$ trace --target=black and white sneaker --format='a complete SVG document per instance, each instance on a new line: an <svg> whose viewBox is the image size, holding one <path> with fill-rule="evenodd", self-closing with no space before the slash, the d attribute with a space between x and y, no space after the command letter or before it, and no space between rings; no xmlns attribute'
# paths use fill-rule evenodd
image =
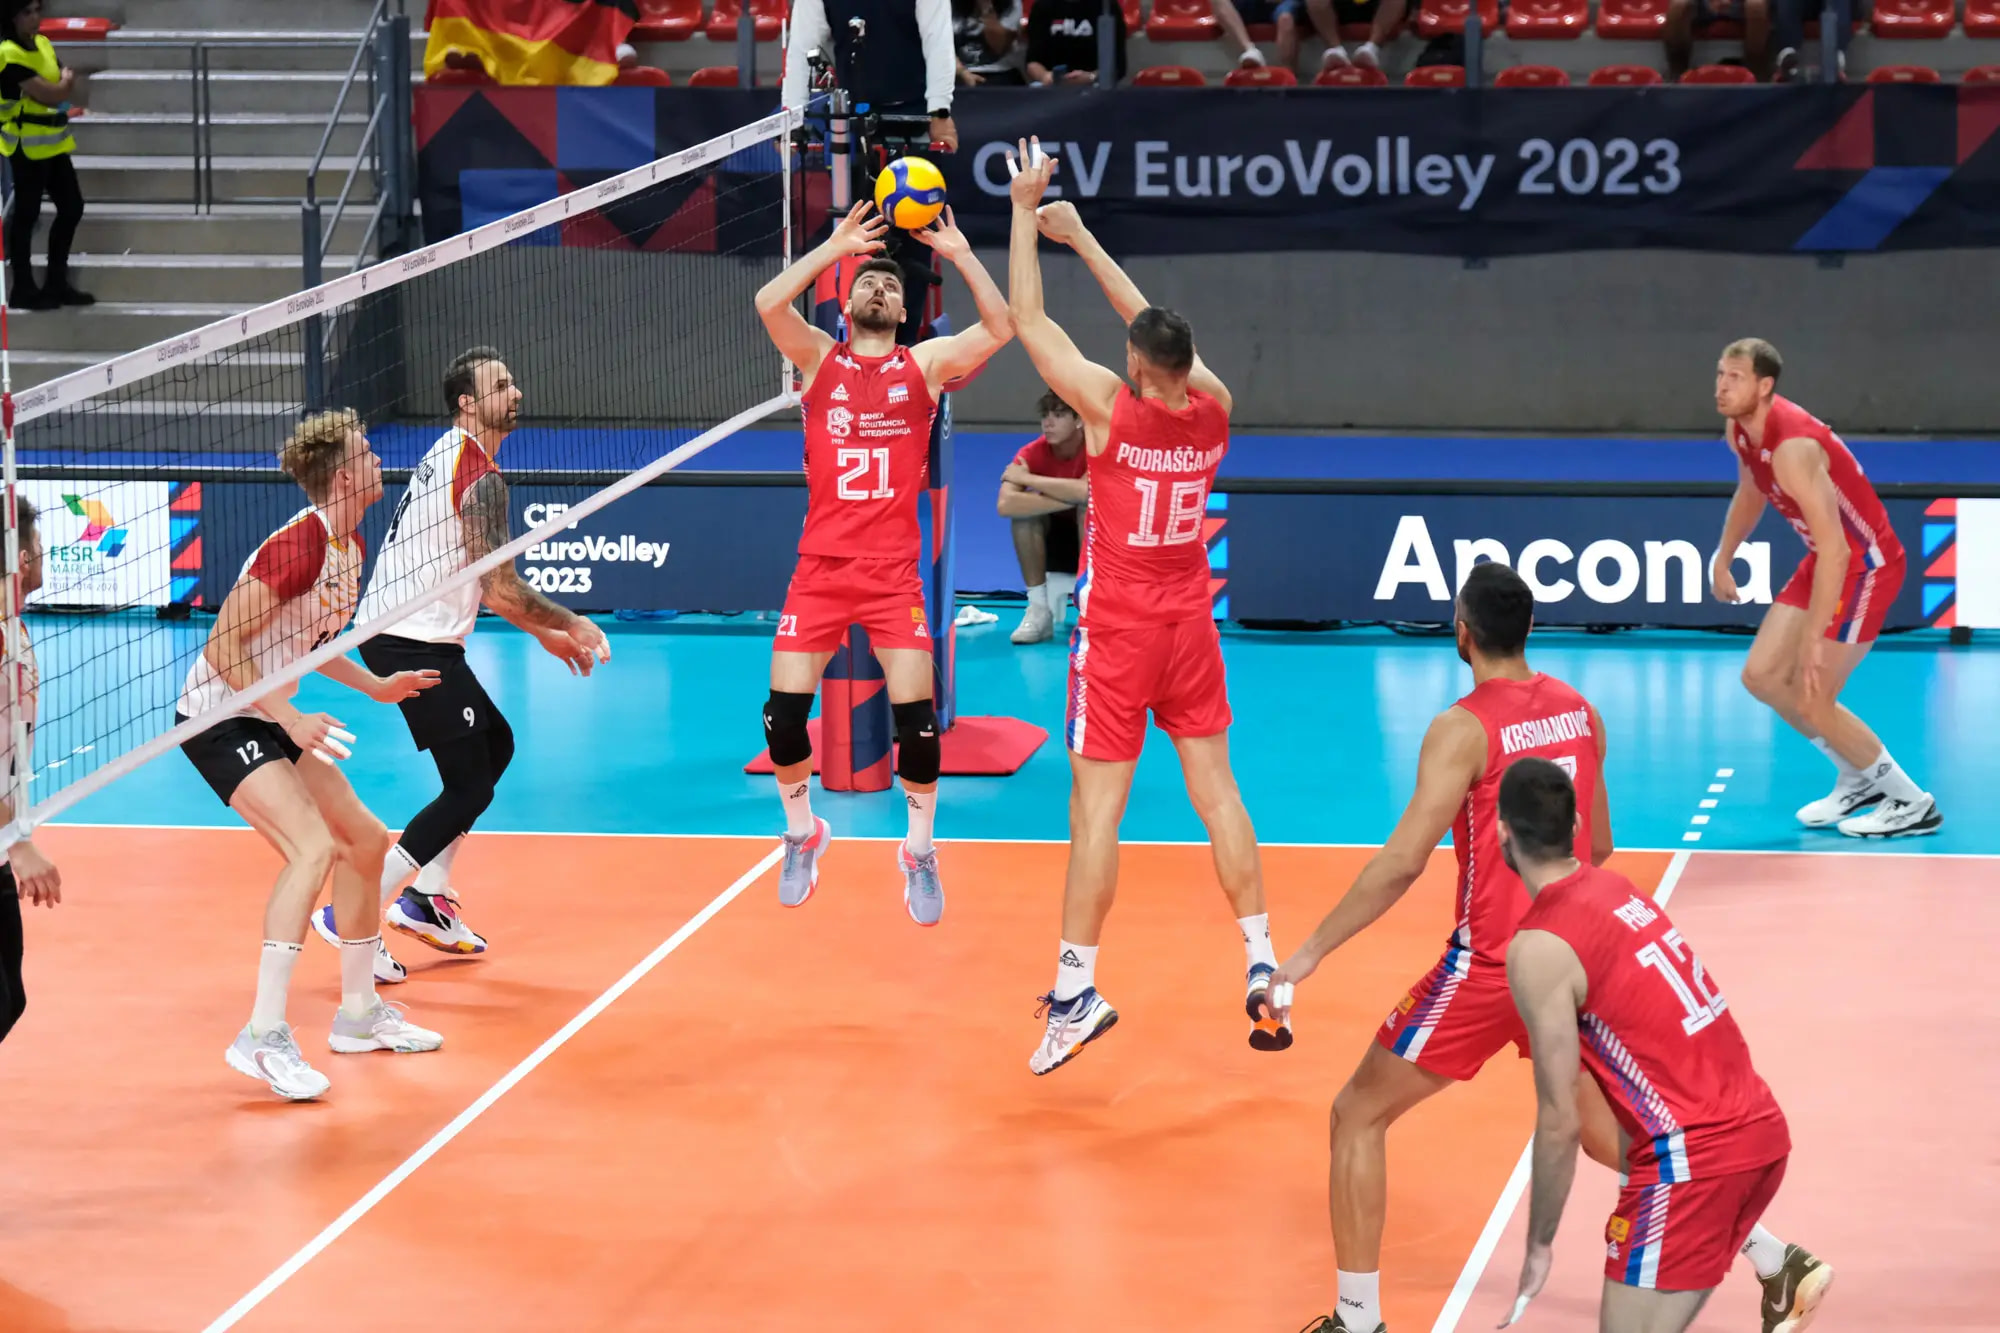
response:
<svg viewBox="0 0 2000 1333"><path fill-rule="evenodd" d="M1881 802L1885 794L1871 782L1861 785L1841 782L1828 795L1799 808L1795 815L1799 823L1808 828L1824 828L1839 824L1843 820Z"/></svg>
<svg viewBox="0 0 2000 1333"><path fill-rule="evenodd" d="M1838 825L1839 832L1847 836L1861 838L1886 838L1925 835L1935 832L1942 825L1942 817L1932 796L1924 792L1917 801L1885 799L1873 809L1842 820Z"/></svg>

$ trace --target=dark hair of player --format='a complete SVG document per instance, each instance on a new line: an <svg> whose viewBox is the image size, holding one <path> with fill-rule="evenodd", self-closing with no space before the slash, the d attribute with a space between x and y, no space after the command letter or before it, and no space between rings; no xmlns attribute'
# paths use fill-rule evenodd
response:
<svg viewBox="0 0 2000 1333"><path fill-rule="evenodd" d="M1467 626L1474 645L1487 657L1511 657L1521 654L1532 626L1535 599L1523 579L1508 565L1490 561L1474 565L1458 595L1458 616Z"/></svg>
<svg viewBox="0 0 2000 1333"><path fill-rule="evenodd" d="M1761 338L1750 337L1736 340L1724 350L1723 359L1745 358L1752 362L1754 375L1760 379L1778 380L1782 374L1783 364L1782 357L1773 344Z"/></svg>
<svg viewBox="0 0 2000 1333"><path fill-rule="evenodd" d="M38 523L39 511L26 494L16 491L16 517L17 539L19 549L25 550L33 537Z"/></svg>
<svg viewBox="0 0 2000 1333"><path fill-rule="evenodd" d="M1576 819L1576 795L1573 783L1561 767L1545 759L1530 757L1516 761L1503 774L1498 793L1498 815L1510 830L1515 858L1541 862L1556 861L1573 854Z"/></svg>
<svg viewBox="0 0 2000 1333"><path fill-rule="evenodd" d="M1153 305L1141 311L1132 321L1128 331L1128 342L1149 364L1170 375L1184 375L1191 370L1194 358L1194 344L1191 324L1177 312Z"/></svg>
<svg viewBox="0 0 2000 1333"><path fill-rule="evenodd" d="M459 401L462 396L477 396L476 371L480 365L504 359L496 348L484 346L475 346L462 353L451 362L447 369L442 382L448 412L455 418L460 410Z"/></svg>
<svg viewBox="0 0 2000 1333"><path fill-rule="evenodd" d="M1074 417L1079 416L1075 409L1061 398L1058 394L1051 390L1044 393L1039 400L1037 410L1038 415L1044 417L1054 414L1061 414Z"/></svg>
<svg viewBox="0 0 2000 1333"><path fill-rule="evenodd" d="M279 452L280 468L300 484L315 503L325 500L335 474L348 460L350 435L362 430L362 423L355 411L343 409L318 413L303 419Z"/></svg>
<svg viewBox="0 0 2000 1333"><path fill-rule="evenodd" d="M857 282L863 275L873 272L885 273L894 278L899 291L904 288L904 276L902 267L896 260L881 256L876 256L867 259L854 269L853 280Z"/></svg>

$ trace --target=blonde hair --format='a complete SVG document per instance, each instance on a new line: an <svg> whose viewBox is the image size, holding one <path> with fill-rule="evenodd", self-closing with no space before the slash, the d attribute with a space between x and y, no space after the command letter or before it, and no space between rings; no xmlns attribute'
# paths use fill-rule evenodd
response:
<svg viewBox="0 0 2000 1333"><path fill-rule="evenodd" d="M363 433L363 425L357 413L349 408L319 412L304 419L280 449L278 458L281 469L296 480L315 501L325 498L335 472L345 465L350 453L349 441L352 434Z"/></svg>
<svg viewBox="0 0 2000 1333"><path fill-rule="evenodd" d="M1762 338L1750 337L1736 340L1725 348L1722 355L1724 360L1741 358L1751 360L1754 374L1760 379L1768 378L1775 381L1781 376L1783 368L1782 358L1775 346Z"/></svg>

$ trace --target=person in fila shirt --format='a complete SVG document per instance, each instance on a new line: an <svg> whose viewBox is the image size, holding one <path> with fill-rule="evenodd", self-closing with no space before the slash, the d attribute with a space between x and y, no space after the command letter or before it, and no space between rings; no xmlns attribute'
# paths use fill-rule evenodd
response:
<svg viewBox="0 0 2000 1333"><path fill-rule="evenodd" d="M53 907L61 902L61 875L26 834L7 846L5 863L0 865L0 1041L11 1032L26 1010L26 996L23 982L24 934L20 903ZM32 735L38 709L39 675L33 647L18 616L9 616L4 626L18 674L11 691L0 691L0 770L7 780L6 791L0 791L0 822L12 822L16 815L12 800L19 769L32 767ZM44 557L36 508L25 495L15 495L18 574L13 600L17 606L43 585ZM16 718L25 744L16 753Z"/></svg>
<svg viewBox="0 0 2000 1333"><path fill-rule="evenodd" d="M1036 1076L1059 1068L1114 1025L1118 1014L1097 990L1095 968L1101 935L1117 890L1119 828L1151 714L1176 747L1191 804L1207 829L1217 875L1244 942L1251 1046L1276 1052L1291 1045L1288 1027L1256 1023L1274 963L1256 834L1233 777L1228 753L1229 703L1203 533L1208 495L1229 440L1230 391L1199 357L1186 319L1150 304L1066 202L1039 206L1057 163L1032 140L1011 157L1010 304L1023 345L1044 380L1083 419L1088 473L1088 514L1078 627L1072 636L1066 739L1072 775L1071 834L1055 985L1042 999L1045 1030L1028 1064ZM1086 359L1045 310L1037 245L1041 235L1075 248L1128 329L1126 379Z"/></svg>
<svg viewBox="0 0 2000 1333"><path fill-rule="evenodd" d="M1835 432L1775 391L1783 366L1778 350L1763 339L1745 338L1728 345L1717 366L1715 398L1740 475L1711 571L1714 596L1730 604L1740 600L1730 563L1768 504L1788 520L1806 544L1807 554L1766 613L1743 668L1743 684L1833 762L1839 775L1832 793L1799 809L1797 819L1808 828L1835 826L1846 836L1884 838L1932 833L1943 823L1936 801L1904 772L1868 725L1838 701L1845 683L1873 646L1906 575L1906 556L1882 504L1853 455Z"/></svg>
<svg viewBox="0 0 2000 1333"><path fill-rule="evenodd" d="M463 921L450 877L453 860L476 820L488 807L515 751L514 734L466 660L464 640L474 629L481 603L536 640L575 674L585 676L612 656L606 636L594 623L527 586L510 560L405 617L361 646L361 658L376 672L427 671L438 674L439 687L404 700L401 711L417 749L429 753L442 781L439 795L413 815L379 867L380 902L391 928L453 955L483 953L488 943ZM382 617L506 544L510 540L508 490L494 460L517 424L523 392L496 349L476 346L454 359L443 377L443 395L454 424L424 455L395 511L359 611L363 623ZM406 970L384 950L378 960L378 980L401 981ZM315 928L329 943L338 938L330 912L315 914Z"/></svg>
<svg viewBox="0 0 2000 1333"><path fill-rule="evenodd" d="M830 826L810 808L811 745L806 728L821 675L851 623L863 626L884 672L896 728L897 764L909 811L908 836L898 851L906 908L918 925L936 925L943 911L943 897L932 833L941 753L933 695L933 662L920 573L921 539L917 509L926 481L932 425L940 393L981 366L1012 337L1004 299L946 210L935 225L911 234L957 268L976 304L981 321L959 333L901 348L895 337L907 314L903 268L883 255L887 224L865 200L837 224L829 238L761 288L755 305L772 340L801 376L808 505L795 568L775 638L763 725L786 818L779 902L796 908L811 898L831 835ZM839 342L801 317L795 303L835 263L857 259L844 316L849 338Z"/></svg>
<svg viewBox="0 0 2000 1333"><path fill-rule="evenodd" d="M1547 1281L1558 1224L1574 1176L1579 1089L1595 1085L1614 1111L1625 1146L1620 1198L1606 1231L1606 1274L1600 1316L1602 1333L1677 1333L1688 1328L1739 1252L1752 1259L1763 1285L1762 1317L1764 1333L1796 1333L1808 1326L1832 1282L1833 1270L1799 1247L1781 1244L1759 1225L1782 1181L1791 1146L1785 1118L1753 1062L1724 994L1664 911L1620 875L1584 865L1572 854L1579 830L1577 791L1564 769L1541 757L1513 762L1501 780L1498 799L1499 851L1532 900L1508 949L1507 970L1513 997L1531 1042L1538 1102L1527 1247L1512 1323Z"/></svg>
<svg viewBox="0 0 2000 1333"><path fill-rule="evenodd" d="M242 710L231 698L342 633L354 614L364 553L358 531L364 513L382 495L381 467L354 412L333 410L304 419L279 453L280 466L303 487L311 504L257 547L224 601L202 653L192 664L175 719L221 717L180 747L219 799L259 832L286 862L267 901L256 993L249 1021L224 1053L229 1066L291 1100L311 1100L326 1091L330 1081L304 1059L287 1020L287 992L315 901L330 874L340 952L341 1000L328 1038L336 1053L435 1051L443 1038L410 1022L375 995L375 957L381 948L374 884L389 839L383 824L362 804L336 764L352 738L330 714L302 712L290 699L296 685ZM400 702L439 683L434 672L404 671L379 677L343 655L318 668L319 673L382 702Z"/></svg>

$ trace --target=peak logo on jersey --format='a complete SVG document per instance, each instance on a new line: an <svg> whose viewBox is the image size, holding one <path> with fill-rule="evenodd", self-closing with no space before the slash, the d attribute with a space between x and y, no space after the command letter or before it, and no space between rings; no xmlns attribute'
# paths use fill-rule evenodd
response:
<svg viewBox="0 0 2000 1333"><path fill-rule="evenodd" d="M837 438L846 438L851 435L854 421L854 414L846 407L833 407L828 410L825 420L828 433Z"/></svg>
<svg viewBox="0 0 2000 1333"><path fill-rule="evenodd" d="M889 386L887 393L887 402L893 404L907 402L909 395L909 389L907 384L897 383Z"/></svg>
<svg viewBox="0 0 2000 1333"><path fill-rule="evenodd" d="M830 396L831 401L838 402L845 402L849 400L849 394L845 384L840 384L835 386Z"/></svg>

